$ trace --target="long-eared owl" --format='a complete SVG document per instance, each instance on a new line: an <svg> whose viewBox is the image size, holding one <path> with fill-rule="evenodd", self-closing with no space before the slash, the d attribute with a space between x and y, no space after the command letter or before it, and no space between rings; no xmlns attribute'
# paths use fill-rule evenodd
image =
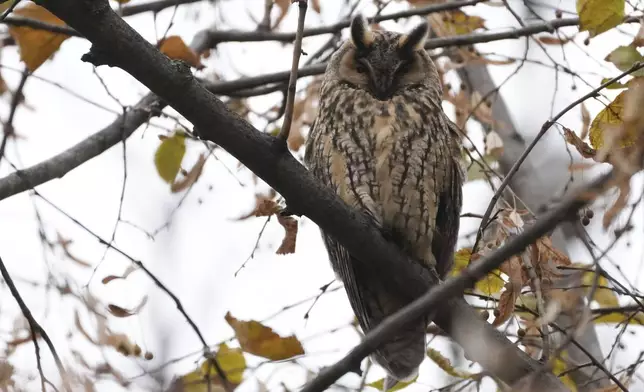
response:
<svg viewBox="0 0 644 392"><path fill-rule="evenodd" d="M358 15L352 20L349 39L335 52L330 60L321 86L318 113L308 138L305 153L305 163L314 176L330 188L350 206L365 212L381 230L384 236L402 249L409 257L428 268L435 268L442 279L449 270L458 233L464 175L460 160L461 152L460 133L456 126L441 109L442 87L436 67L424 47L429 25L422 23L406 34L371 29L364 17ZM363 331L367 333L389 315L408 304L410 300L381 282L366 266L358 261L332 237L321 232L334 272L343 283L353 310ZM427 322L420 321L403 330L384 344L371 356L387 373L386 389L401 381L408 381L418 375L418 368L425 355Z"/></svg>

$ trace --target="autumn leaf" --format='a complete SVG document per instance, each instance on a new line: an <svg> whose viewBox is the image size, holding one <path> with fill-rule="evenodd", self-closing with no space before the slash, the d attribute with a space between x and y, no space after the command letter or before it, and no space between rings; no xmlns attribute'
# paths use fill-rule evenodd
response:
<svg viewBox="0 0 644 392"><path fill-rule="evenodd" d="M569 388L571 392L577 392L577 387L575 382L570 378L569 373L566 373L562 376L558 376L567 371L567 366L565 361L559 357L554 359L552 372L558 377L565 386ZM564 350L561 355L565 357L567 356Z"/></svg>
<svg viewBox="0 0 644 392"><path fill-rule="evenodd" d="M108 305L108 309L111 314L117 317L122 318L128 317L139 313L144 306L147 302L148 297L145 295L139 305L132 309L131 310L123 308L119 306L111 304Z"/></svg>
<svg viewBox="0 0 644 392"><path fill-rule="evenodd" d="M585 142L571 130L569 128L563 127L564 133L564 137L567 143L573 145L583 158L590 158L595 157L596 151Z"/></svg>
<svg viewBox="0 0 644 392"><path fill-rule="evenodd" d="M438 351L434 349L430 348L427 351L428 357L435 363L444 371L451 376L459 378L467 379L476 376L476 374L471 373L454 368L449 359L445 357Z"/></svg>
<svg viewBox="0 0 644 392"><path fill-rule="evenodd" d="M230 348L223 342L219 347L219 349L214 357L227 380L232 385L234 389L242 383L243 379L243 374L247 366L245 358L241 349L237 348ZM206 376L210 375L210 381L212 386L222 386L222 381L216 369L210 361L207 360L202 363L200 367L193 371L180 377L177 382L182 388L173 390L180 390L186 392L207 392Z"/></svg>
<svg viewBox="0 0 644 392"><path fill-rule="evenodd" d="M608 279L602 275L597 276L597 286L594 292L592 300L595 300L602 307L615 307L619 306L619 302L615 293L610 289ZM591 290L596 278L596 273L593 271L584 271L582 277L582 284L586 288L586 293L590 293ZM588 267L582 264L576 264L576 266L583 267Z"/></svg>
<svg viewBox="0 0 644 392"><path fill-rule="evenodd" d="M313 10L317 13L320 14L321 12L320 4L320 0L311 0L310 5Z"/></svg>
<svg viewBox="0 0 644 392"><path fill-rule="evenodd" d="M624 99L628 90L621 92L607 107L600 111L591 123L589 134L591 146L596 150L600 149L603 146L605 138L605 133L611 131L615 132L623 122L624 108ZM626 147L634 144L637 136L633 131L624 136L618 145L621 147Z"/></svg>
<svg viewBox="0 0 644 392"><path fill-rule="evenodd" d="M135 264L131 264L131 265L127 267L123 274L119 276L115 275L109 275L102 279L102 284L106 284L114 280L122 279L126 279L131 273L137 270L137 268Z"/></svg>
<svg viewBox="0 0 644 392"><path fill-rule="evenodd" d="M449 31L451 35L461 35L473 33L476 30L485 28L485 20L478 16L470 16L460 10L455 10L442 13L442 21L445 28Z"/></svg>
<svg viewBox="0 0 644 392"><path fill-rule="evenodd" d="M263 325L259 322L253 320L249 321L242 321L235 318L228 312L225 316L226 321L232 327L239 342L242 350L251 354L277 361L291 358L305 353L300 341L293 335L285 337L281 337L270 328Z"/></svg>
<svg viewBox="0 0 644 392"><path fill-rule="evenodd" d="M593 318L593 323L598 324L621 324L626 323L636 325L644 325L644 313L640 311L633 315L633 312L614 312L601 315Z"/></svg>
<svg viewBox="0 0 644 392"><path fill-rule="evenodd" d="M295 248L297 236L298 228L298 222L293 218L288 216L284 216L277 214L278 222L282 225L285 230L285 234L281 244L279 248L277 249L276 254L289 254L295 252Z"/></svg>
<svg viewBox="0 0 644 392"><path fill-rule="evenodd" d="M486 295L492 295L498 293L503 287L505 283L503 279L500 276L500 270L495 269L479 280L475 284L475 290ZM451 271L451 276L458 276L463 269L467 268L472 257L471 248L464 248L454 253L454 264Z"/></svg>
<svg viewBox="0 0 644 392"><path fill-rule="evenodd" d="M186 45L182 38L178 36L169 36L159 42L159 51L172 59L181 60L198 69L203 69L204 65L200 61L199 55Z"/></svg>
<svg viewBox="0 0 644 392"><path fill-rule="evenodd" d="M18 44L21 59L26 65L30 72L34 72L37 69L59 49L62 43L71 36L63 34L56 33L24 26L10 26L8 29L10 34ZM51 25L64 27L66 24L46 9L34 3L30 2L25 6L17 9L13 11L13 15L41 22Z"/></svg>
<svg viewBox="0 0 644 392"><path fill-rule="evenodd" d="M238 220L242 220L246 219L250 217L255 217L270 216L279 212L279 207L277 203L270 198L268 198L262 195L256 195L256 202L255 207L252 211L235 219Z"/></svg>
<svg viewBox="0 0 644 392"><path fill-rule="evenodd" d="M185 190L197 181L201 174L207 158L205 154L202 153L195 164L187 173L183 179L173 182L171 186L171 192L176 193Z"/></svg>
<svg viewBox="0 0 644 392"><path fill-rule="evenodd" d="M418 374L417 376L408 382L404 382L400 381L397 383L391 388L387 390L388 392L401 390L402 389L416 382L418 378ZM366 384L366 386L370 387L375 388L379 391L383 391L384 382L384 378L379 379L379 380Z"/></svg>
<svg viewBox="0 0 644 392"><path fill-rule="evenodd" d="M172 184L174 181L181 167L181 163L185 154L186 149L185 140L186 135L182 132L176 132L170 137L164 138L158 148L155 154L155 165L161 178L168 183Z"/></svg>
<svg viewBox="0 0 644 392"><path fill-rule="evenodd" d="M499 326L509 319L513 313L514 309L515 303L519 295L522 287L518 284L513 284L509 281L505 286L506 290L501 293L497 309L499 311L498 315L495 319L492 324L494 326Z"/></svg>
<svg viewBox="0 0 644 392"><path fill-rule="evenodd" d="M564 38L561 38L549 36L540 36L536 39L540 42L544 44L551 45L564 45L571 41L573 38L568 37Z"/></svg>
<svg viewBox="0 0 644 392"><path fill-rule="evenodd" d="M577 0L576 6L580 19L580 31L588 31L591 38L598 35L620 24L624 18L625 0Z"/></svg>
<svg viewBox="0 0 644 392"><path fill-rule="evenodd" d="M604 60L613 63L619 70L624 72L631 68L635 63L640 62L644 60L644 56L642 56L636 48L632 46L619 46L606 56ZM640 69L636 71L631 73L632 76L644 76L644 69Z"/></svg>

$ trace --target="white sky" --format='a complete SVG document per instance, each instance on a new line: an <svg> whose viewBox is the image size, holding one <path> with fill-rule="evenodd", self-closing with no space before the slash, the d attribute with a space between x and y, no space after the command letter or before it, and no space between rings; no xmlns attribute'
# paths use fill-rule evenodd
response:
<svg viewBox="0 0 644 392"><path fill-rule="evenodd" d="M284 232L274 219L268 224L255 256L235 278L234 274L252 250L263 223L262 217L239 222L234 219L250 210L254 203L253 186L247 173L238 174L245 188L217 161L210 159L198 183L172 218L169 228L158 233L153 242L141 231L120 223L115 245L148 266L179 298L206 338L212 345L233 335L223 316L229 311L238 318L260 320L297 301L316 295L320 287L333 279L315 224L304 217L300 222L296 253L282 257L274 254ZM87 281L92 295L126 308L136 305L145 294L150 298L140 315L124 319L109 317L111 329L124 333L158 358L152 361L130 361L106 348L104 355L128 377L159 365L159 357L173 358L201 350L200 342L168 298L140 272L104 287L100 281L104 276L122 273L130 262L110 250L91 281L92 268L84 268L57 253L44 252L39 240L33 201L42 215L48 235L54 240L57 231L74 242L70 250L78 257L97 266L106 249L82 229L43 202L24 193L0 202L0 254L15 279L44 282L47 269L56 277L73 276L72 289L84 294ZM16 132L26 139L9 144L6 155L11 162L24 168L55 155L111 123L115 115L78 100L62 90L31 77L24 92L30 108L19 107L15 122ZM38 191L73 217L104 238L109 239L116 220L123 177L123 150L120 144L61 178L39 186ZM358 334L349 328L326 332L345 325L354 317L342 290L321 297L306 322L303 317L311 302L283 313L266 323L282 335L296 333L310 355L300 361L315 370L333 363L358 342ZM127 182L122 217L151 232L165 224L183 194L172 194L156 173L152 159L162 131L151 127L138 130L127 142ZM85 353L87 361L101 361L101 354L76 333L73 320L74 309L82 308L76 301L18 281L18 287L30 308L53 340L60 354L69 359L70 349ZM552 69L528 63L502 90L522 134L534 135L549 117L554 86ZM79 60L91 45L85 40L72 38L63 43L61 50L35 73L39 77L59 83L71 90L117 111L121 108L110 98L92 72L92 66ZM284 70L290 67L291 47L276 43L224 44L206 63L229 79ZM249 0L242 2L222 1L221 10L228 25L221 25L209 4L181 5L169 34L178 34L188 43L196 32L217 22L220 28L253 29L251 15L260 20L264 0ZM553 127L548 138L532 155L546 181L567 178L568 157L558 132ZM281 383L294 390L304 382L306 374L294 366L261 366L239 390L256 391L258 378L266 382L271 391L282 390ZM622 242L609 254L633 282L642 273L642 210L637 213L629 249ZM133 105L148 90L120 69L101 67L97 71L124 105ZM604 76L615 76L615 68L599 65L568 44L567 57L575 71L592 71L600 74L586 78L595 87ZM7 340L19 310L5 287L0 298L0 340ZM32 345L27 343L12 356L20 374L30 373L29 390L39 388ZM466 185L464 212L482 212L491 193L480 183ZM423 391L445 385L446 377L428 360L421 367L419 383L408 391ZM629 38L618 33L608 33L594 40L587 49L600 60L615 46L629 44ZM344 2L322 1L322 14L307 13L307 27L336 22ZM578 82L578 90L570 91L570 77L560 77L554 112L591 89ZM516 25L501 9L480 5L471 11L487 18L489 29ZM480 45L479 50L521 56L525 40ZM636 336L626 336L627 348L617 355L614 364L629 365L643 349ZM128 17L127 21L148 40L155 40L151 13ZM2 49L2 66L21 67L16 47ZM167 368L172 375L191 371L198 354ZM599 329L604 351L608 352L618 330L608 326ZM46 374L55 381L57 372L47 348L40 343ZM279 94L250 100L259 112L279 101ZM190 167L204 146L190 142L183 167ZM600 213L591 225L597 243L604 245L612 238L600 232ZM579 111L573 110L559 122L573 129L580 128ZM302 49L312 54L327 36L306 38ZM171 8L157 15L159 35L164 31L172 14ZM1 72L11 88L16 87L20 74L4 68ZM297 14L294 8L283 22L280 30L293 31ZM494 68L494 76L500 81L514 69L514 65ZM590 261L580 246L572 249L573 261ZM220 150L216 155L234 172L237 163ZM449 355L446 340L438 338L431 345ZM96 384L100 391L120 391L113 382ZM462 234L473 230L477 221L463 220ZM167 353L159 352L162 335L170 339ZM592 115L602 108L596 101L587 104ZM407 7L404 2L393 2L387 12ZM3 160L0 169L1 176L9 174L9 165ZM362 12L372 14L371 2L363 1ZM529 57L548 62L536 48ZM382 377L381 369L373 369L369 381ZM549 53L560 62L562 52L552 47ZM6 117L10 97L5 95L2 115ZM360 381L354 374L341 379L346 383ZM172 127L172 121L155 119L153 123ZM82 316L85 327L92 330L89 317ZM604 268L615 274L612 264L603 263ZM143 383L129 390L147 390ZM382 24L388 28L395 26L392 22ZM258 361L248 357L249 366ZM509 2L519 8L519 0ZM268 378L277 367L280 372ZM18 375L16 381L27 382Z"/></svg>

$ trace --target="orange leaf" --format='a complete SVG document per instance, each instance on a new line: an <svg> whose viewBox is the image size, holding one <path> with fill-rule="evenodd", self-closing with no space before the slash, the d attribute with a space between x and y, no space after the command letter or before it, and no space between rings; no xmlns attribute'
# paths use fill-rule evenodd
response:
<svg viewBox="0 0 644 392"><path fill-rule="evenodd" d="M282 337L277 334L270 328L263 325L259 322L253 320L249 321L242 321L235 318L228 312L225 316L226 321L233 329L241 347L245 352L272 360L284 360L295 356L304 354L304 350L299 340L293 335L286 337Z"/></svg>
<svg viewBox="0 0 644 392"><path fill-rule="evenodd" d="M69 37L68 35L41 30L23 26L9 26L9 32L18 44L21 59L32 73L56 52L62 43ZM66 26L65 22L61 20L44 8L31 2L25 6L13 11L14 15L38 21L57 26Z"/></svg>
<svg viewBox="0 0 644 392"><path fill-rule="evenodd" d="M159 42L159 50L171 59L183 60L190 65L198 69L203 69L204 65L200 61L199 55L186 45L180 36L170 36Z"/></svg>

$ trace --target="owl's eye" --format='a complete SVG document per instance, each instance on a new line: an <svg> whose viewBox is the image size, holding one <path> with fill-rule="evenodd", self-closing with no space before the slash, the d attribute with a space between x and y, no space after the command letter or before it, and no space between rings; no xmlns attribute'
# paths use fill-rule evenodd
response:
<svg viewBox="0 0 644 392"><path fill-rule="evenodd" d="M359 63L356 67L356 71L359 73L366 73L367 71L366 67L364 65L360 64Z"/></svg>

